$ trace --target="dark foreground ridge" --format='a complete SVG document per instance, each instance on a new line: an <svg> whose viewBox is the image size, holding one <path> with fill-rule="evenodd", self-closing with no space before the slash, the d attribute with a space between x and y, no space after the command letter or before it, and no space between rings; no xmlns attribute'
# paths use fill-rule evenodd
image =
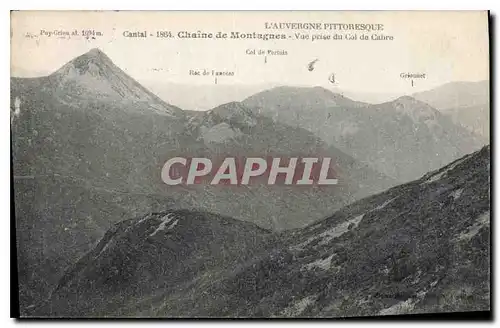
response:
<svg viewBox="0 0 500 328"><path fill-rule="evenodd" d="M34 309L31 315L45 316L220 317L331 317L483 310L490 310L490 147L487 146L415 181L359 201L337 212L332 216L314 225L277 235L251 224L211 214L180 211L150 214L144 217L117 223L96 246L68 271L45 304Z"/></svg>

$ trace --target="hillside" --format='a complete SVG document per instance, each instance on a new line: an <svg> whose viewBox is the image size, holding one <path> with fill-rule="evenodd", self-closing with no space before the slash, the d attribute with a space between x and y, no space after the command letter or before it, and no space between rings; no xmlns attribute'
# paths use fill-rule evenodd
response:
<svg viewBox="0 0 500 328"><path fill-rule="evenodd" d="M16 221L20 278L20 300L22 309L40 300L55 284L66 267L91 248L112 224L122 219L125 213L160 210L173 201L168 193L162 193L158 174L163 162L182 140L184 114L181 110L162 101L143 88L134 80L113 64L106 55L95 49L64 65L61 69L46 77L11 79L11 122ZM192 146L196 141L185 141Z"/></svg>
<svg viewBox="0 0 500 328"><path fill-rule="evenodd" d="M199 213L179 212L158 213L122 222L109 231L99 244L68 271L48 301L34 312L40 315L76 316L165 317L336 317L481 310L490 310L490 148L487 146L417 180L353 203L318 223L274 236L252 225Z"/></svg>

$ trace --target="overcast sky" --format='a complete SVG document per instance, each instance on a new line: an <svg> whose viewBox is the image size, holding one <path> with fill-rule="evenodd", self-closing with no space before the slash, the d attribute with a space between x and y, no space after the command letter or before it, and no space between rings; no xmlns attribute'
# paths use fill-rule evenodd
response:
<svg viewBox="0 0 500 328"><path fill-rule="evenodd" d="M375 93L412 93L452 81L477 81L489 78L488 47L488 18L486 12L235 12L175 12L13 12L12 17L12 74L28 76L52 72L73 58L97 46L110 57L114 63L138 80L162 83L200 84L215 84L212 77L189 76L189 70L200 69L234 71L235 76L218 78L218 84L267 85L271 84L317 86L331 86L327 77L334 72L339 87L346 90ZM395 37L393 41L305 41L292 39L295 32L303 32L311 35L317 32L301 30L266 30L263 25L267 22L335 23L383 24L384 31L368 33ZM220 40L143 38L125 38L123 32L144 31L153 34L161 30L169 31L210 32L224 31L285 33L291 36L288 40L269 41L255 40ZM79 37L63 38L40 36L41 29L48 31L90 29L104 33L94 39ZM287 56L267 56L267 64L262 56L246 55L246 49L286 50ZM414 81L413 88L410 80L400 79L400 73L426 73L426 79ZM318 59L313 72L307 70L307 62ZM26 38L27 33L35 36ZM331 31L317 31L324 34Z"/></svg>

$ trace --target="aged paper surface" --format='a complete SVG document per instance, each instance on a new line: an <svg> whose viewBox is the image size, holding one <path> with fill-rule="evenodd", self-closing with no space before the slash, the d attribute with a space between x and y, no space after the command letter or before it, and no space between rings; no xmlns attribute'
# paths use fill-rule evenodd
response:
<svg viewBox="0 0 500 328"><path fill-rule="evenodd" d="M490 310L490 125L488 13L475 11L355 12L146 12L24 11L11 14L11 130L20 316L27 317L56 317L271 318L282 317L329 318Z"/></svg>

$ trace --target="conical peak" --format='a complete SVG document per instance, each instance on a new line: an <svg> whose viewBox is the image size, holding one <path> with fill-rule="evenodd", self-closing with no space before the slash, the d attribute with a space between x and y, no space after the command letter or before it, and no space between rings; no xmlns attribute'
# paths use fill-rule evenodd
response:
<svg viewBox="0 0 500 328"><path fill-rule="evenodd" d="M92 49L86 53L76 58L72 61L75 65L73 66L77 67L77 66L86 64L90 62L94 63L95 64L112 64L112 62L108 56L103 52L97 48ZM80 64L78 65L75 64Z"/></svg>
<svg viewBox="0 0 500 328"><path fill-rule="evenodd" d="M118 70L108 56L98 48L94 48L89 51L73 59L56 72L56 75L66 78L70 78L82 75L89 75L97 77L109 76L112 71Z"/></svg>

